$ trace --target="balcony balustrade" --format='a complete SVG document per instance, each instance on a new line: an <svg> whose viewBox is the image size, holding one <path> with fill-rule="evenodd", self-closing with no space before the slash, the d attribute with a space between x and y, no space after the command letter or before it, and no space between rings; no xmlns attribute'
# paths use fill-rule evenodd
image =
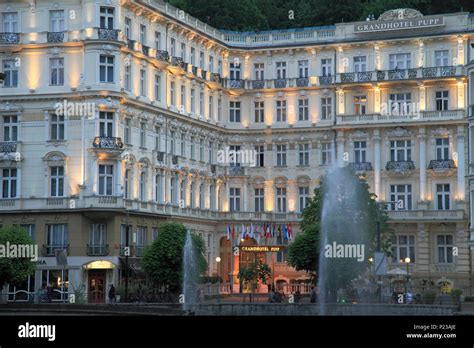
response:
<svg viewBox="0 0 474 348"><path fill-rule="evenodd" d="M98 136L94 138L93 144L92 144L94 148L101 149L120 150L122 149L124 144L123 143L121 138L119 137Z"/></svg>
<svg viewBox="0 0 474 348"><path fill-rule="evenodd" d="M0 33L0 44L19 44L20 40L20 35L19 33L3 32L4 33Z"/></svg>
<svg viewBox="0 0 474 348"><path fill-rule="evenodd" d="M274 84L274 88L286 88L288 83L288 80L286 78L282 78L280 79L275 79L273 80Z"/></svg>
<svg viewBox="0 0 474 348"><path fill-rule="evenodd" d="M309 85L309 78L307 77L301 77L296 79L296 86L299 87L308 87Z"/></svg>
<svg viewBox="0 0 474 348"><path fill-rule="evenodd" d="M118 39L118 33L121 31L117 29L109 29L101 28L99 29L98 30L98 38L101 40L113 41L117 41Z"/></svg>
<svg viewBox="0 0 474 348"><path fill-rule="evenodd" d="M45 256L55 256L55 252L58 251L62 250L66 250L66 251L69 256L69 244L57 244L59 245L52 244L42 245L42 255Z"/></svg>
<svg viewBox="0 0 474 348"><path fill-rule="evenodd" d="M62 43L64 40L64 32L48 32L47 35L47 42L50 43Z"/></svg>
<svg viewBox="0 0 474 348"><path fill-rule="evenodd" d="M386 165L386 170L391 171L406 171L415 169L415 166L413 161L388 161Z"/></svg>
<svg viewBox="0 0 474 348"><path fill-rule="evenodd" d="M437 170L441 170L452 169L456 168L454 160L450 159L446 160L431 160L429 164L428 169Z"/></svg>
<svg viewBox="0 0 474 348"><path fill-rule="evenodd" d="M349 165L349 167L355 171L361 171L365 172L374 170L372 168L371 162L350 162Z"/></svg>
<svg viewBox="0 0 474 348"><path fill-rule="evenodd" d="M0 142L0 153L13 153L17 151L17 142Z"/></svg>
<svg viewBox="0 0 474 348"><path fill-rule="evenodd" d="M169 55L167 51L163 50L156 50L155 58L161 61L163 61L168 62L169 58Z"/></svg>

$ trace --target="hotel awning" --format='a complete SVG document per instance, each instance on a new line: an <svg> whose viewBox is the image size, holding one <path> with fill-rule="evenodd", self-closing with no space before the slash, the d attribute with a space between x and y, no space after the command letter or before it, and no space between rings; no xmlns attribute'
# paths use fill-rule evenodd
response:
<svg viewBox="0 0 474 348"><path fill-rule="evenodd" d="M117 266L116 265L109 261L103 260L95 260L97 261L92 261L83 265L84 270L103 269L113 269Z"/></svg>

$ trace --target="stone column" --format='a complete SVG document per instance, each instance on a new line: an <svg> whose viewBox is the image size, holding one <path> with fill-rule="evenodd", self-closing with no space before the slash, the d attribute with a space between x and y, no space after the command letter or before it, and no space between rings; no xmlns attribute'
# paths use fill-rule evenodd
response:
<svg viewBox="0 0 474 348"><path fill-rule="evenodd" d="M465 198L465 152L464 148L465 144L465 136L463 126L458 126L457 141L457 156L458 160L457 167L458 165L457 172L457 192L455 196L456 200L464 200Z"/></svg>
<svg viewBox="0 0 474 348"><path fill-rule="evenodd" d="M419 142L419 171L420 175L419 179L420 191L420 201L426 200L426 141L425 128L420 126L418 138Z"/></svg>
<svg viewBox="0 0 474 348"><path fill-rule="evenodd" d="M374 191L377 196L377 200L381 200L381 144L380 130L375 128L373 135L372 139L374 152Z"/></svg>

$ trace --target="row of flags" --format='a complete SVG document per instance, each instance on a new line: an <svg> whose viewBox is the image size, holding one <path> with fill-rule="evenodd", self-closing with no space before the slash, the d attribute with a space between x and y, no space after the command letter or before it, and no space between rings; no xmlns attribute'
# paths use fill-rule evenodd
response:
<svg viewBox="0 0 474 348"><path fill-rule="evenodd" d="M256 239L260 240L260 238L268 239L271 238L279 237L283 240L293 240L293 232L292 228L291 223L287 224L273 224L268 223L264 224L255 224L243 224L235 226L234 224L230 225L229 223L227 226L227 240L234 240L235 238L246 239Z"/></svg>

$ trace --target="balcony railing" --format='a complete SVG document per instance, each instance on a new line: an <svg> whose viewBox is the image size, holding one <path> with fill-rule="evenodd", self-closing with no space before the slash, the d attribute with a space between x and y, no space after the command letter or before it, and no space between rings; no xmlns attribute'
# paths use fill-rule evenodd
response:
<svg viewBox="0 0 474 348"><path fill-rule="evenodd" d="M5 33L0 33L0 44L18 44L20 41L20 35L19 33L3 32Z"/></svg>
<svg viewBox="0 0 474 348"><path fill-rule="evenodd" d="M296 79L296 86L299 87L308 87L309 85L309 78L305 77L301 77Z"/></svg>
<svg viewBox="0 0 474 348"><path fill-rule="evenodd" d="M156 59L167 62L169 59L169 55L167 51L163 50L157 50L155 55Z"/></svg>
<svg viewBox="0 0 474 348"><path fill-rule="evenodd" d="M263 80L253 80L252 83L252 88L255 89L264 89L265 87L265 81Z"/></svg>
<svg viewBox="0 0 474 348"><path fill-rule="evenodd" d="M414 162L412 161L388 161L386 165L386 170L391 171L406 171L415 169Z"/></svg>
<svg viewBox="0 0 474 348"><path fill-rule="evenodd" d="M427 111L415 112L406 114L401 111L399 115L395 114L374 114L352 115L337 115L337 125L356 124L388 123L431 121L440 121L461 120L465 118L466 110L445 110L443 111Z"/></svg>
<svg viewBox="0 0 474 348"><path fill-rule="evenodd" d="M172 164L174 165L178 165L179 161L179 157L177 155L173 155L172 158Z"/></svg>
<svg viewBox="0 0 474 348"><path fill-rule="evenodd" d="M228 175L233 176L241 176L245 175L245 168L240 166L229 166L228 169Z"/></svg>
<svg viewBox="0 0 474 348"><path fill-rule="evenodd" d="M333 76L321 76L320 75L319 80L320 85L328 85L333 83Z"/></svg>
<svg viewBox="0 0 474 348"><path fill-rule="evenodd" d="M118 39L118 34L120 30L116 29L109 29L101 28L99 29L98 30L98 36L100 40L115 41L119 40Z"/></svg>
<svg viewBox="0 0 474 348"><path fill-rule="evenodd" d="M88 244L87 247L87 255L92 256L105 256L109 254L109 246L100 244L101 245L94 245Z"/></svg>
<svg viewBox="0 0 474 348"><path fill-rule="evenodd" d="M221 83L221 78L220 74L215 73L211 73L210 76L210 81L212 82Z"/></svg>
<svg viewBox="0 0 474 348"><path fill-rule="evenodd" d="M201 74L200 78L204 80L206 80L207 76L207 71L203 69L201 69Z"/></svg>
<svg viewBox="0 0 474 348"><path fill-rule="evenodd" d="M285 78L280 78L282 79L277 79L273 80L274 82L274 88L286 88L287 86L288 80Z"/></svg>
<svg viewBox="0 0 474 348"><path fill-rule="evenodd" d="M60 250L66 250L66 251L69 256L69 244L65 245L43 245L42 248L42 254L45 256L55 256L55 251Z"/></svg>
<svg viewBox="0 0 474 348"><path fill-rule="evenodd" d="M171 60L171 64L174 66L179 67L183 69L185 69L186 64L185 64L184 60L180 57L172 57Z"/></svg>
<svg viewBox="0 0 474 348"><path fill-rule="evenodd" d="M127 44L127 48L131 50L135 50L135 45L136 41L131 39L128 39Z"/></svg>
<svg viewBox="0 0 474 348"><path fill-rule="evenodd" d="M150 47L143 45L142 46L142 52L145 56L149 56L149 51Z"/></svg>
<svg viewBox="0 0 474 348"><path fill-rule="evenodd" d="M245 88L245 80L232 80L228 79L227 81L226 79L226 85L228 88L237 89L241 89Z"/></svg>
<svg viewBox="0 0 474 348"><path fill-rule="evenodd" d="M0 142L0 153L12 153L17 151L17 142Z"/></svg>
<svg viewBox="0 0 474 348"><path fill-rule="evenodd" d="M94 148L103 149L108 149L117 150L122 149L124 144L123 143L121 138L119 137L113 137L99 136L94 138L93 144L92 144Z"/></svg>
<svg viewBox="0 0 474 348"><path fill-rule="evenodd" d="M47 35L47 42L50 43L62 43L64 40L64 32L48 32Z"/></svg>
<svg viewBox="0 0 474 348"><path fill-rule="evenodd" d="M370 171L374 170L372 168L371 162L350 162L349 165L349 167L355 171Z"/></svg>
<svg viewBox="0 0 474 348"><path fill-rule="evenodd" d="M431 160L429 164L428 169L437 170L441 170L452 169L456 168L454 160L450 159L446 160Z"/></svg>

